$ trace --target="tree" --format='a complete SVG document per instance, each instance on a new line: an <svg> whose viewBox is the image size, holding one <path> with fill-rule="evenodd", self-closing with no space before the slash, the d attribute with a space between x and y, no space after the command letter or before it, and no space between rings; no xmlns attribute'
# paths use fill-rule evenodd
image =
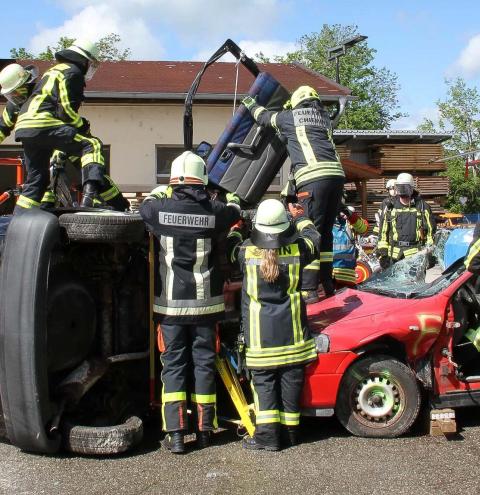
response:
<svg viewBox="0 0 480 495"><path fill-rule="evenodd" d="M425 132L432 132L436 131L453 133L453 137L444 144L445 153L447 157L466 152L478 150L480 146L480 95L475 87L470 88L462 78L450 80L446 79L447 95L444 101L436 101L439 117L437 125L430 119L425 119L418 129ZM445 174L450 178L450 191L446 205L451 211L469 213L480 212L480 178L476 172L470 173L468 178L465 178L465 165L466 157L447 160L447 170ZM461 197L467 198L466 204L462 205L460 201Z"/></svg>
<svg viewBox="0 0 480 495"><path fill-rule="evenodd" d="M363 41L349 49L345 55L340 58L340 72L341 84L351 89L357 100L349 103L346 111L340 122L339 127L345 129L388 129L395 120L405 115L399 111L398 96L399 85L397 81L397 75L384 67L376 67L373 63L376 51L368 46L367 42ZM357 25L351 25L343 26L338 24L330 25L324 24L320 32L302 36L298 42L299 50L289 53L283 57L275 57L275 61L285 63L300 62L310 69L335 80L335 63L328 61L328 48L334 47L340 44L345 40L359 34ZM266 57L261 53L256 56L265 62Z"/></svg>
<svg viewBox="0 0 480 495"><path fill-rule="evenodd" d="M122 60L126 60L131 54L131 50L128 48L123 50L119 49L117 45L121 40L121 37L117 34L111 33L97 40L97 44L99 48L99 60L103 61ZM12 48L10 51L11 57L15 59L27 59L50 60L54 60L54 55L56 52L67 48L75 42L75 38L71 38L63 35L53 47L47 46L45 50L36 55L28 51L24 48Z"/></svg>

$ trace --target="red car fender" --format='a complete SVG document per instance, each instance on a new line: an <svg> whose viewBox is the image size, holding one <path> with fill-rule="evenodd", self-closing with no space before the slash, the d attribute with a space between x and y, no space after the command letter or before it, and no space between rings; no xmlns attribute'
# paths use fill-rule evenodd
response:
<svg viewBox="0 0 480 495"><path fill-rule="evenodd" d="M322 354L319 354L319 359L310 364L306 368L305 381L302 393L301 402L302 407L307 408L334 408L341 380L345 371L353 361L357 359L359 355L350 351L340 351Z"/></svg>

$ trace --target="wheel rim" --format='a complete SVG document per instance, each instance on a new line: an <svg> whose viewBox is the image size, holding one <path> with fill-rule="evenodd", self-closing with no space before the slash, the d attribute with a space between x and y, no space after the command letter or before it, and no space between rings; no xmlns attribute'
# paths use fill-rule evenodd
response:
<svg viewBox="0 0 480 495"><path fill-rule="evenodd" d="M405 394L401 386L397 383L393 377L380 374L374 374L367 377L358 383L352 394L353 410L358 420L369 427L380 428L390 426L399 419L404 409Z"/></svg>

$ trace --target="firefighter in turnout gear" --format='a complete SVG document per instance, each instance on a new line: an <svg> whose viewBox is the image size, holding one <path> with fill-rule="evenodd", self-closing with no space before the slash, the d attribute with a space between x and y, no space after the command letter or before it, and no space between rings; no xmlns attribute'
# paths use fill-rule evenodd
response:
<svg viewBox="0 0 480 495"><path fill-rule="evenodd" d="M318 301L317 288L321 281L326 295L332 295L334 291L332 276L333 250L333 239L332 230L341 200L345 176L341 163L333 142L333 131L329 116L316 91L308 86L302 86L293 92L291 99L285 106L286 110L279 112L272 112L257 104L254 98L250 97L245 98L242 103L247 107L258 124L273 128L287 141L286 145L291 162L291 170L294 180L298 199L322 236L319 257L306 267L303 277L303 291L307 303Z"/></svg>
<svg viewBox="0 0 480 495"><path fill-rule="evenodd" d="M365 234L368 229L368 221L355 212L354 207L342 205L333 228L333 275L337 289L346 286L352 286L356 284L356 276L355 269L358 252L355 243L355 236Z"/></svg>
<svg viewBox="0 0 480 495"><path fill-rule="evenodd" d="M102 144L98 138L91 136L89 122L77 113L84 98L85 81L92 77L98 66L99 51L97 45L89 41L77 41L67 49L58 52L54 55L58 63L44 73L31 95L21 108L15 128L15 140L23 143L27 176L22 193L17 202L15 214L38 206L49 184L49 160L54 150L60 150L70 155L81 156L83 194L81 206L95 206L95 200L98 194L109 187L104 181L105 167Z"/></svg>
<svg viewBox="0 0 480 495"><path fill-rule="evenodd" d="M0 84L1 88L0 93L7 99L7 103L0 118L0 144L10 135L14 128L22 105L28 98L32 92L35 85L35 81L38 75L38 70L35 66L31 65L24 67L18 64L14 63L6 66L0 73Z"/></svg>
<svg viewBox="0 0 480 495"><path fill-rule="evenodd" d="M382 268L386 268L392 263L415 254L425 246L433 245L433 238L436 226L430 206L425 202L414 188L414 180L410 173L402 173L397 177L396 186L396 195L392 202L386 206L382 214L380 226L380 237L377 247L377 251Z"/></svg>
<svg viewBox="0 0 480 495"><path fill-rule="evenodd" d="M297 429L300 417L300 396L303 385L305 364L317 358L315 344L307 325L305 304L301 295L302 269L319 255L320 235L300 205L289 205L293 218L291 223L281 202L274 199L267 199L259 205L250 239L244 242L242 234L236 227L229 233L227 254L232 263L238 263L243 274L242 299L242 318L246 344L246 365L251 372L255 403L256 427L254 437L244 437L243 446L248 449L280 450L282 438L289 445L297 443Z"/></svg>
<svg viewBox="0 0 480 495"><path fill-rule="evenodd" d="M465 258L465 265L467 270L475 274L480 274L480 223L477 223L474 231L473 238L468 250L467 254Z"/></svg>
<svg viewBox="0 0 480 495"><path fill-rule="evenodd" d="M163 365L162 376L163 387L162 398L163 428L167 433L164 445L175 454L185 452L184 435L187 430L187 384L192 362L194 383L190 399L195 406L197 421L197 442L200 447L208 446L211 432L216 426L215 359L216 323L224 317L223 275L220 269L220 254L218 242L240 218L239 198L232 194L227 194L227 204L210 199L205 187L208 180L204 159L187 150L172 162L170 181L171 190L156 188L140 207L140 213L148 228L157 238L159 245L159 264L160 290L155 289L154 317L160 328L164 349L161 359Z"/></svg>

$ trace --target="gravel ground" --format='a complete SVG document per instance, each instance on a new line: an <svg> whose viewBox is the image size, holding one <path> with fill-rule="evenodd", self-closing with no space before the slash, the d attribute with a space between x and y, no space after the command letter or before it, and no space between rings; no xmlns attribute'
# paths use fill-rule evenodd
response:
<svg viewBox="0 0 480 495"><path fill-rule="evenodd" d="M459 417L460 433L451 440L415 433L395 440L377 440L357 438L347 435L334 419L309 421L304 424L303 433L306 440L302 445L276 453L252 452L243 450L239 440L232 431L222 431L216 435L214 446L203 451L195 451L193 447L186 456L173 456L160 447L157 430L148 430L142 447L127 456L108 458L61 456L49 457L26 454L6 443L0 443L0 494L147 494L275 494L383 494L480 494L480 479L477 474L480 451L480 409L462 411Z"/></svg>

